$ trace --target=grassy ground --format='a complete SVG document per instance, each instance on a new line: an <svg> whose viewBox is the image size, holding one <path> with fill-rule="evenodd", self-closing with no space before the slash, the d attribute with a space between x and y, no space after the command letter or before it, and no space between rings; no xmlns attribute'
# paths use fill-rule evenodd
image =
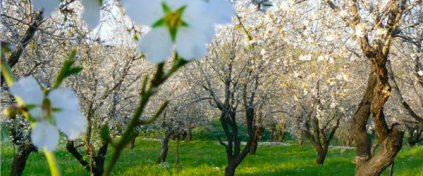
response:
<svg viewBox="0 0 423 176"><path fill-rule="evenodd" d="M201 141L181 142L180 153L180 163L178 167L175 164L176 151L175 142L172 142L169 153L167 163L158 165L155 164L159 150L159 142L153 141L139 140L136 144L136 148L132 151L126 150L121 157L121 159L114 169L113 175L219 175L223 175L226 159L223 147L214 142L208 141ZM317 166L314 164L315 154L314 150L308 145L302 146L294 145L292 146L263 146L259 147L257 154L248 156L238 168L236 174L239 175L334 175L353 175L354 166L351 162L354 155L354 150L336 149L330 150L326 161L323 166ZM397 157L395 164L395 176L423 176L423 146L410 148L406 145ZM64 175L89 175L68 152L63 149L56 152L60 167ZM47 164L42 153L35 153L30 156L24 175L49 175ZM13 149L9 143L3 142L1 148L1 175L9 175L10 168L13 157ZM385 173L382 175L389 175Z"/></svg>

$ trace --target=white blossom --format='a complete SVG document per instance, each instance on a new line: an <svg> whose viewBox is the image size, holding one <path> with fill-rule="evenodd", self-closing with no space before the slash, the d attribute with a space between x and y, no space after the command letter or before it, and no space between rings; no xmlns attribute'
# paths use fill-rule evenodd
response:
<svg viewBox="0 0 423 176"><path fill-rule="evenodd" d="M171 55L173 50L181 57L188 60L199 59L207 52L207 48L206 44L210 42L215 34L215 30L214 26L217 24L224 24L230 22L234 12L232 5L227 0L215 0L211 1L197 0L158 0L154 1L146 0L124 0L123 5L127 14L136 22L140 24L149 26L153 29L142 36L139 42L137 50L145 55L148 60L154 63L160 63L164 61Z"/></svg>
<svg viewBox="0 0 423 176"><path fill-rule="evenodd" d="M355 30L355 35L358 37L364 37L366 30L366 25L364 23L360 23L356 25Z"/></svg>
<svg viewBox="0 0 423 176"><path fill-rule="evenodd" d="M80 110L79 103L79 99L71 89L63 88L54 89L45 94L36 80L31 76L29 77L24 77L13 84L10 89L13 95L21 99L26 105L32 120L33 120L31 138L32 143L38 148L46 148L50 151L56 150L59 138L58 130L62 131L71 141L77 138L85 132L87 124L86 120Z"/></svg>
<svg viewBox="0 0 423 176"><path fill-rule="evenodd" d="M299 58L300 61L311 61L312 60L312 56L310 55L301 55Z"/></svg>

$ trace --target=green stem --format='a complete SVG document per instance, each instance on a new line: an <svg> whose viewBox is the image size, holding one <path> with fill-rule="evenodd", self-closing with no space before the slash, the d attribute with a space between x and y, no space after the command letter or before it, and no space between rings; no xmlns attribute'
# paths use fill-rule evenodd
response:
<svg viewBox="0 0 423 176"><path fill-rule="evenodd" d="M47 159L48 163L51 173L52 176L59 176L61 175L59 169L57 162L55 158L54 153L51 152L46 149L48 148L44 148L44 153Z"/></svg>
<svg viewBox="0 0 423 176"><path fill-rule="evenodd" d="M5 57L1 57L0 68L1 66L1 72L5 80L8 87L11 87L14 83L16 80L16 78L14 74L11 69L10 65L9 64L6 60ZM15 96L15 99L18 105L24 105L24 103L22 99L18 97ZM28 119L29 119L29 115L25 112L22 114Z"/></svg>
<svg viewBox="0 0 423 176"><path fill-rule="evenodd" d="M140 118L149 100L153 95L157 93L158 87L162 84L172 75L180 68L188 62L180 58L176 55L173 65L170 70L166 73L163 72L164 67L164 63L158 64L154 78L150 81L150 85L146 91L147 79L143 82L141 92L141 97L139 101L139 105L135 111L129 123L120 140L116 143L115 147L115 151L113 152L112 157L110 161L104 171L103 175L106 176L110 175L112 169L118 160L122 151L125 147L131 140L134 136L134 130L140 123ZM151 119L144 122L152 123L158 118L158 114ZM168 103L165 103L159 110L158 112L162 112Z"/></svg>
<svg viewBox="0 0 423 176"><path fill-rule="evenodd" d="M5 80L7 85L10 87L12 86L16 79L12 71L11 72L11 68L8 63L3 56L1 59L1 64L0 62L1 68L1 72Z"/></svg>

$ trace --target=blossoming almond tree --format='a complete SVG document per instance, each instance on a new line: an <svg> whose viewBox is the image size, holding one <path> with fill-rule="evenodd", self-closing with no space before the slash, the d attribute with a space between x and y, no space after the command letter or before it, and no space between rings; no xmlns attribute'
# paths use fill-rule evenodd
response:
<svg viewBox="0 0 423 176"><path fill-rule="evenodd" d="M338 3L329 0L325 0L326 4L336 14L341 14L343 9L347 9L351 12L346 16L340 16L347 26L356 31L355 32L354 38L365 56L370 62L371 69L366 90L360 103L353 117L352 131L356 145L356 175L380 175L382 171L392 164L396 156L402 147L402 141L404 133L395 122L389 127L387 121L384 109L386 103L391 95L391 87L388 74L387 63L391 56L393 45L401 32L406 14L410 11L421 6L421 1L397 1L393 0L381 2L369 2L367 3L355 0L350 2L343 1ZM366 131L367 121L371 117L375 125L377 143L381 144L380 151L375 153L371 151L372 140Z"/></svg>

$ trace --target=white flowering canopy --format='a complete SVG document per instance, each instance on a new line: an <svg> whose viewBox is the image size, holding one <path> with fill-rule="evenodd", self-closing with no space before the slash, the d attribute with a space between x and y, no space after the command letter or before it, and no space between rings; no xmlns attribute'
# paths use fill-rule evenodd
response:
<svg viewBox="0 0 423 176"><path fill-rule="evenodd" d="M223 24L231 22L234 11L233 6L226 0L213 0L209 1L201 0L157 0L153 1L149 0L124 0L123 5L127 14L137 23L149 26L153 29L140 38L138 51L144 54L149 61L153 63L161 63L171 56L173 49L180 56L186 60L199 59L205 55L207 51L207 44L211 42L215 33L215 24Z"/></svg>
<svg viewBox="0 0 423 176"><path fill-rule="evenodd" d="M85 132L87 124L86 120L79 107L79 99L71 89L63 88L54 89L45 94L36 80L31 76L29 77L25 77L19 80L10 87L10 90L14 96L19 97L26 105L29 110L30 117L36 122L31 123L32 127L31 138L32 143L38 148L47 148L50 152L56 149L59 139L59 134L58 130L62 131L70 140L74 140L80 136L81 134Z"/></svg>

